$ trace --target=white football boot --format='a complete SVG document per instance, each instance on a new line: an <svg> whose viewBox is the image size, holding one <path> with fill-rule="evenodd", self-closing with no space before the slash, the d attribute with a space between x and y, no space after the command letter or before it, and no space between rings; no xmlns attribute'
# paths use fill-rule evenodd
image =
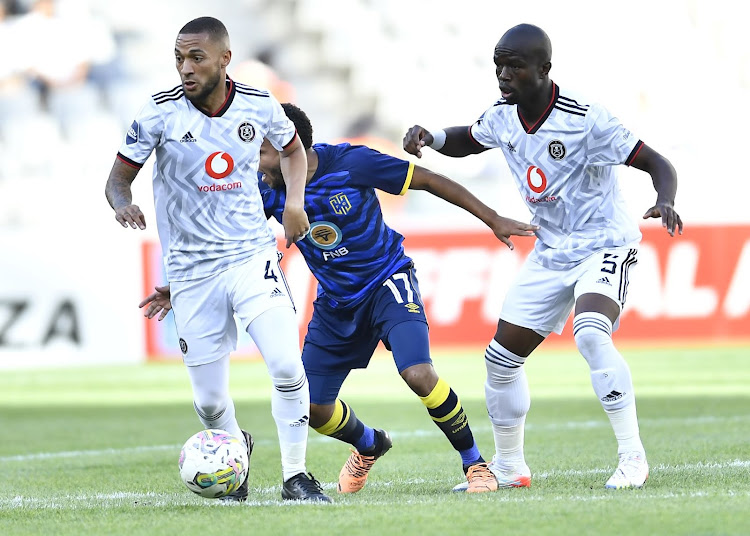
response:
<svg viewBox="0 0 750 536"><path fill-rule="evenodd" d="M605 488L612 489L642 488L649 476L649 467L644 453L639 451L632 451L620 454L618 466L614 473L605 484Z"/></svg>

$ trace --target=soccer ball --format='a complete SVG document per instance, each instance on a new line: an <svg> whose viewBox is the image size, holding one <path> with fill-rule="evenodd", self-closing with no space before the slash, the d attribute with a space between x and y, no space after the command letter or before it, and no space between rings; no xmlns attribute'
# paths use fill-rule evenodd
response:
<svg viewBox="0 0 750 536"><path fill-rule="evenodd" d="M236 491L244 481L248 472L249 462L246 448L240 439L223 430L213 429L208 429L197 433L187 440L181 450L179 461L180 476L188 489L205 498L218 498Z"/></svg>

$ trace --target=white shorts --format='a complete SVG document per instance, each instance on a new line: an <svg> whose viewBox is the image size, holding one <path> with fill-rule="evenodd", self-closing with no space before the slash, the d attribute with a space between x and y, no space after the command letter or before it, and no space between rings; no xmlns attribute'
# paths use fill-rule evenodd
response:
<svg viewBox="0 0 750 536"><path fill-rule="evenodd" d="M533 330L546 337L552 332L560 334L579 296L588 293L594 293L607 296L620 305L621 312L625 303L629 281L628 275L631 267L637 263L637 249L629 246L600 250L568 270L550 270L527 258L505 298L499 318L513 324ZM618 321L613 328L617 329Z"/></svg>
<svg viewBox="0 0 750 536"><path fill-rule="evenodd" d="M294 307L289 289L279 263L280 255L276 249L271 248L255 254L245 263L237 265L219 273L197 280L171 282L171 300L180 346L186 366L195 366L213 362L226 356L237 347L237 324L235 314L242 328L246 330L248 326L258 315L274 307Z"/></svg>

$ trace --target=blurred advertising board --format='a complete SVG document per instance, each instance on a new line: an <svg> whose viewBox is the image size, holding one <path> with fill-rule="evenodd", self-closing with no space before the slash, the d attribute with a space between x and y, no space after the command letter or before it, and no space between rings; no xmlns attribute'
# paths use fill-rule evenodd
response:
<svg viewBox="0 0 750 536"><path fill-rule="evenodd" d="M58 232L46 228L37 230L4 231L0 237L0 369L46 367L95 364L133 363L143 361L143 325L139 317L124 305L131 303L136 310L140 291L140 240L135 235L108 242L83 238L83 233L73 228Z"/></svg>
<svg viewBox="0 0 750 536"><path fill-rule="evenodd" d="M630 284L620 329L614 334L617 343L650 345L731 344L750 344L750 225L728 226L690 226L683 235L672 238L659 226L644 226L638 265L631 270ZM494 334L503 296L533 243L531 239L514 237L515 250L511 251L490 233L481 229L472 231L406 232L405 248L415 262L421 291L430 325L430 337L433 348L484 347ZM302 337L310 317L316 284L296 248L285 249L279 244L285 255L282 263L296 302ZM146 321L147 356L151 359L164 360L181 359L171 314L164 322ZM144 293L164 282L159 245L155 243L144 243ZM562 335L551 335L543 346L573 346L570 319ZM247 335L243 333L235 356L241 358L257 358L257 351Z"/></svg>

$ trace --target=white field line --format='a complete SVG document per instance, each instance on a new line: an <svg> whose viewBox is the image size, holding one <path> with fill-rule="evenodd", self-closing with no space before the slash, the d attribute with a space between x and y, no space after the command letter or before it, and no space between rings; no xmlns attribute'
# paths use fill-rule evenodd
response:
<svg viewBox="0 0 750 536"><path fill-rule="evenodd" d="M178 444L165 445L141 446L132 447L52 452L37 453L5 456L0 457L0 463L52 460L64 458L74 458L82 456L112 456L174 450L181 448ZM712 416L688 418L639 419L641 427L673 425L686 426L704 424L715 424L731 422L740 422L750 420L750 415L745 416L717 417ZM539 424L527 423L526 431L543 431L589 429L607 427L611 426L608 421L602 417L602 420L590 421L570 421L558 423ZM443 433L436 428L405 431L388 431L392 438L399 439L439 436ZM334 442L334 439L311 432L309 438L309 442ZM486 433L492 431L488 425L472 425L472 431ZM276 440L266 439L258 439L255 444L269 445L276 444Z"/></svg>
<svg viewBox="0 0 750 536"><path fill-rule="evenodd" d="M251 491L251 495L265 495L270 498L259 500L249 500L244 503L224 503L220 501L206 500L190 495L187 491L183 493L152 493L119 492L107 494L87 494L65 495L47 498L18 496L11 499L0 499L0 510L83 510L124 507L139 508L154 508L184 506L213 508L259 506L311 506L310 503L280 500L280 486ZM494 502L518 503L559 501L563 502L593 502L617 500L625 496L631 499L651 501L656 500L683 501L687 498L720 497L731 498L738 497L742 499L750 498L750 491L736 491L728 490L713 492L700 491L684 492L667 490L651 491L646 489L623 492L610 491L597 495L533 495L523 491L505 490L476 497ZM436 497L415 497L408 499L400 498L386 501L381 498L369 501L372 505L409 504L434 504ZM394 485L415 484L423 483L424 479L393 482L369 483L368 487L389 487ZM326 483L323 488L334 488L335 483ZM349 501L339 502L337 506L346 506ZM453 495L447 488L446 495Z"/></svg>

